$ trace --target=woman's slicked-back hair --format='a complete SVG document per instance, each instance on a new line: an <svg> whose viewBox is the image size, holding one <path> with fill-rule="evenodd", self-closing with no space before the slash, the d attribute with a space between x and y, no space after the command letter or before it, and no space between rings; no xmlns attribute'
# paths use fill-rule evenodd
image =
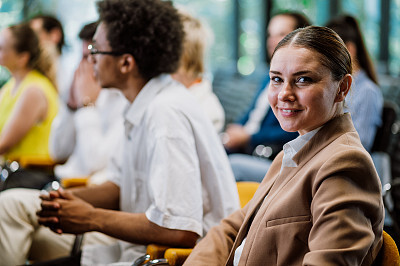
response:
<svg viewBox="0 0 400 266"><path fill-rule="evenodd" d="M345 43L350 42L354 43L357 50L356 59L359 65L359 67L363 69L371 80L378 85L377 75L371 59L362 36L361 30L357 21L354 17L348 15L344 15L331 20L326 26L330 28L336 32L342 39Z"/></svg>
<svg viewBox="0 0 400 266"><path fill-rule="evenodd" d="M100 16L100 21L106 25L107 31L107 38L113 51L128 53L134 57L140 73L143 78L150 79L163 73L172 73L176 71L179 65L180 58L182 51L182 44L184 35L180 17L177 11L170 2L158 0L105 0L97 3Z"/></svg>
<svg viewBox="0 0 400 266"><path fill-rule="evenodd" d="M284 47L291 46L313 50L320 54L321 63L331 71L333 79L337 81L341 80L346 74L352 74L352 64L350 55L343 41L339 36L339 35L332 30L326 27L314 26L309 26L307 27L298 29L290 33L281 40L275 49L272 57L272 59L277 50Z"/></svg>

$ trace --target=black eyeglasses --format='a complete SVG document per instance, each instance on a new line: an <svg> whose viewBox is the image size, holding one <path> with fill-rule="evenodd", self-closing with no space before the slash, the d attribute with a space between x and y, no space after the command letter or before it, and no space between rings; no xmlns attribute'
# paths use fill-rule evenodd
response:
<svg viewBox="0 0 400 266"><path fill-rule="evenodd" d="M87 46L89 50L91 55L100 54L116 56L120 56L120 55L124 54L124 52L112 51L100 51L91 44Z"/></svg>

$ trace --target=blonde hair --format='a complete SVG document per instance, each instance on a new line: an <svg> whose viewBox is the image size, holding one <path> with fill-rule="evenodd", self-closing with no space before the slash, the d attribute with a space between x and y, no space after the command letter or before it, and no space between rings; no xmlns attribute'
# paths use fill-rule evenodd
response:
<svg viewBox="0 0 400 266"><path fill-rule="evenodd" d="M200 20L193 17L184 11L180 9L180 14L185 34L183 46L183 51L180 63L180 67L185 73L193 78L201 78L205 70L205 55L208 47L213 37L209 30L202 24Z"/></svg>
<svg viewBox="0 0 400 266"><path fill-rule="evenodd" d="M40 43L36 34L27 23L23 23L15 25L9 27L10 31L14 38L14 49L19 53L27 52L29 55L28 67L30 67L38 71L47 77L53 84L56 88L56 70L51 57L50 53L45 50L41 47Z"/></svg>

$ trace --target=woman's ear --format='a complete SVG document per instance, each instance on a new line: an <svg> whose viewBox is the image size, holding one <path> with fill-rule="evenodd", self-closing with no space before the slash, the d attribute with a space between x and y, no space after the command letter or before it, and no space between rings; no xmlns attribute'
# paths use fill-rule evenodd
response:
<svg viewBox="0 0 400 266"><path fill-rule="evenodd" d="M339 85L337 93L335 100L335 102L342 102L345 98L349 91L351 87L352 81L352 77L350 74L346 74L339 83Z"/></svg>
<svg viewBox="0 0 400 266"><path fill-rule="evenodd" d="M19 58L17 59L19 64L22 66L27 66L29 62L30 58L30 54L27 52L22 52L20 53L19 54Z"/></svg>

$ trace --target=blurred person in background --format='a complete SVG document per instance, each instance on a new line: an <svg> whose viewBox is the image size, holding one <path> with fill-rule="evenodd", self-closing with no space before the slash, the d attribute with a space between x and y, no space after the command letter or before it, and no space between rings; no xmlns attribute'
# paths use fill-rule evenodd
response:
<svg viewBox="0 0 400 266"><path fill-rule="evenodd" d="M207 115L211 120L217 132L222 131L225 121L225 115L224 110L217 96L213 93L212 84L204 75L205 69L205 55L213 37L204 25L202 25L201 21L195 18L181 9L180 13L182 20L185 34L183 46L183 52L178 71L172 75L172 77L183 84L199 101Z"/></svg>
<svg viewBox="0 0 400 266"><path fill-rule="evenodd" d="M32 28L37 34L47 56L49 56L53 62L53 70L57 78L57 84L56 82L58 93L65 102L68 98L69 87L75 69L71 67L67 59L62 55L63 49L66 45L65 40L65 36L62 23L54 16L49 14L41 14L30 18L29 23Z"/></svg>
<svg viewBox="0 0 400 266"><path fill-rule="evenodd" d="M65 44L63 27L61 23L58 19L53 16L49 15L37 15L30 19L29 23L32 28L37 34L42 45L48 49L53 56L57 59L62 53L62 49Z"/></svg>
<svg viewBox="0 0 400 266"><path fill-rule="evenodd" d="M82 42L82 58L80 63L76 70L69 92L69 96L67 104L61 103L60 110L53 123L50 138L50 152L53 159L57 161L66 161L66 163L55 166L54 171L56 177L60 179L75 177L83 177L90 176L89 183L100 183L104 181L105 167L117 148L120 141L123 137L123 112L127 106L128 102L119 90L113 89L102 89L94 74L93 65L88 59L90 52L88 48L91 43L98 24L97 21L84 26L79 33L79 37Z"/></svg>
<svg viewBox="0 0 400 266"><path fill-rule="evenodd" d="M0 64L8 69L13 76L4 86L0 93L0 154L11 160L19 160L22 156L27 156L50 161L51 159L49 148L49 138L52 122L58 111L59 104L57 93L55 86L55 77L51 74L52 64L48 57L43 56L42 50L36 34L27 24L19 24L3 29L0 34Z"/></svg>
<svg viewBox="0 0 400 266"><path fill-rule="evenodd" d="M228 152L230 153L229 158L235 177L237 181L252 181L261 182L271 163L271 160L251 155L259 145L272 146L275 150L275 154L281 150L284 144L298 136L296 132L285 132L281 127L270 107L267 96L268 90L267 90L270 80L269 76L267 76L258 90L250 107L243 117L235 124L228 125L225 134L226 141L224 145ZM309 19L302 14L297 12L285 12L274 15L269 22L267 30L267 42L266 44L268 57L271 58L273 51L281 39L289 33L296 29L310 25Z"/></svg>
<svg viewBox="0 0 400 266"><path fill-rule="evenodd" d="M236 184L225 151L211 122L202 111L198 102L183 85L170 77L178 68L181 54L184 34L179 14L170 3L159 0L106 0L97 3L101 21L96 31L91 49L90 61L94 63L94 72L102 87L118 88L131 103L124 114L124 136L118 161L113 158L107 181L99 185L65 190L61 189L42 195L39 190L11 189L0 193L0 262L8 265L23 264L30 254L37 231L47 227L46 245L34 249L47 257L53 256L52 241L64 241L64 255L68 255L74 235L84 233L87 240L95 233L100 233L119 239L114 245L84 245L81 253L61 260L67 265L98 265L120 262L132 264L133 260L145 253L146 245L150 243L175 246L190 247L214 225L240 207Z"/></svg>
<svg viewBox="0 0 400 266"><path fill-rule="evenodd" d="M346 110L351 114L354 125L360 137L362 143L366 150L370 152L374 142L377 129L382 123L383 96L379 86L376 72L363 39L362 33L359 25L357 21L354 17L348 15L344 15L331 20L326 26L334 30L341 37L350 53L352 59L354 72L353 76L354 80L352 88L346 99Z"/></svg>

